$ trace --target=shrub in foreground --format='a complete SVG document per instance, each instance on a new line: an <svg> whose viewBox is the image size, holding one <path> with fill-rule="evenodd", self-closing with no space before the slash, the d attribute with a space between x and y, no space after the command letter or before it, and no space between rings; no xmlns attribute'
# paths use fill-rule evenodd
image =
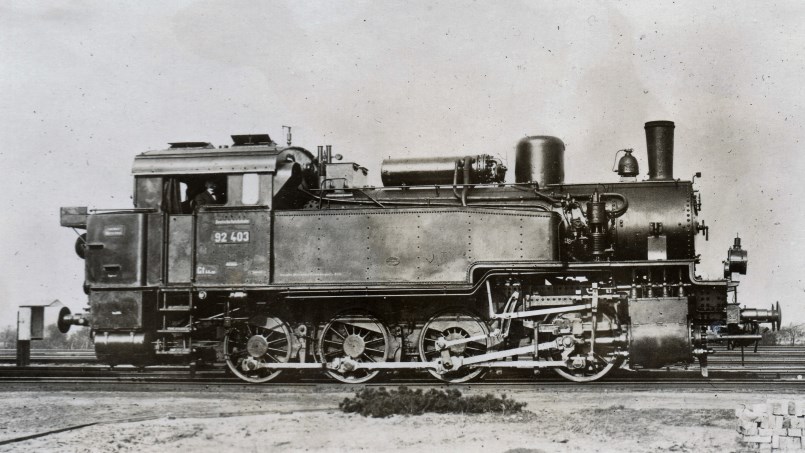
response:
<svg viewBox="0 0 805 453"><path fill-rule="evenodd" d="M507 399L506 394L499 398L489 394L482 396L462 396L460 391L453 389L445 391L433 389L424 392L420 389L411 390L406 387L401 387L397 390L388 390L381 388L366 388L357 392L354 398L346 398L338 406L343 412L360 414L364 416L379 417L385 417L397 414L406 415L419 415L426 412L437 413L509 413L520 412L526 404Z"/></svg>

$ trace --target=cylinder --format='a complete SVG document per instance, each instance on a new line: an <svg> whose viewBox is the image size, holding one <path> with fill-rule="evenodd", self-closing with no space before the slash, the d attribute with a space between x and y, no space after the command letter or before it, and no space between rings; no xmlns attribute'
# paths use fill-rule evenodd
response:
<svg viewBox="0 0 805 453"><path fill-rule="evenodd" d="M515 178L515 183L537 183L541 188L551 184L562 184L564 180L564 156L565 146L561 139L550 136L530 136L522 139L517 145L516 151Z"/></svg>
<svg viewBox="0 0 805 453"><path fill-rule="evenodd" d="M649 169L649 180L673 180L673 164L674 130L675 126L672 121L652 121L645 123L645 128Z"/></svg>

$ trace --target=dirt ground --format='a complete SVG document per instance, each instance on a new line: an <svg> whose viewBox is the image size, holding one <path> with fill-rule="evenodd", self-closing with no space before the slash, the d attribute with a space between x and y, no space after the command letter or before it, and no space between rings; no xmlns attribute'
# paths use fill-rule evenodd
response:
<svg viewBox="0 0 805 453"><path fill-rule="evenodd" d="M432 451L487 452L722 452L742 450L736 430L735 408L783 396L752 393L662 390L658 391L621 392L605 388L584 387L580 390L533 390L518 388L506 392L514 400L527 403L526 413L499 415L429 415L375 419L339 412L338 403L354 393L340 388L325 391L317 387L279 390L275 387L265 387L265 391L229 392L210 390L179 392L28 392L0 391L0 442L32 434L89 423L96 424L32 439L0 445L0 452L162 452L179 451L206 452L361 451L428 452ZM465 395L489 393L488 389L461 388Z"/></svg>

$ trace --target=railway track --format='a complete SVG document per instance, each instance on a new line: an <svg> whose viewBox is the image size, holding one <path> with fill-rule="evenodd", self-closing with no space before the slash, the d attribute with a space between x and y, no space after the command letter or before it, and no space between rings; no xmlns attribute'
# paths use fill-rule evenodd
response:
<svg viewBox="0 0 805 453"><path fill-rule="evenodd" d="M93 349L32 349L30 353L31 361L33 363L71 364L80 363L92 364L97 363L97 358ZM12 364L16 363L16 349L0 349L0 364Z"/></svg>
<svg viewBox="0 0 805 453"><path fill-rule="evenodd" d="M737 377L733 376L710 378L644 376L627 378L613 376L595 382L582 384L570 382L560 378L488 380L452 385L432 380L388 379L353 385L348 385L332 381L327 382L314 380L252 384L233 379L204 378L198 379L155 377L148 379L128 379L121 377L98 378L94 377L76 378L0 378L0 392L110 392L123 393L128 392L171 393L179 392L208 393L226 393L230 392L263 394L296 392L313 393L352 393L362 388L373 387L395 388L399 386L422 390L454 388L464 392L513 392L517 391L606 392L634 391L649 392L687 391L691 392L724 393L759 392L801 394L805 389L805 380Z"/></svg>
<svg viewBox="0 0 805 453"><path fill-rule="evenodd" d="M56 386L63 388L101 390L105 387L128 390L174 390L185 387L256 389L267 388L300 387L332 388L348 391L361 386L341 384L317 372L286 373L276 380L262 384L248 384L218 369L203 369L191 374L186 367L150 367L143 371L129 367L118 367L114 369L102 366L69 367L36 366L27 368L0 367L0 388L7 390L9 385L19 384ZM670 369L633 372L619 369L600 381L582 385L586 387L592 386L611 387L621 385L636 387L656 388L670 386L674 387L699 388L725 384L731 385L750 384L754 386L764 383L784 383L805 391L805 378L792 372L771 370L759 372L742 370L727 370L711 371L709 378L702 378L698 370ZM459 388L468 385L481 388L488 386L521 387L579 387L580 384L570 382L549 372L538 375L523 371L506 370L500 373L490 373L481 381L465 384L450 385ZM362 386L398 386L444 387L449 385L436 381L426 373L401 373L382 376Z"/></svg>
<svg viewBox="0 0 805 453"><path fill-rule="evenodd" d="M225 372L223 364L196 369L185 366L151 366L141 369L130 366L111 367L97 363L93 350L35 349L31 351L31 367L14 367L16 350L0 348L0 384L25 383L75 384L90 383L94 385L120 383L166 386L177 385L203 385L251 387ZM687 367L670 367L660 370L642 370L636 373L619 371L602 381L605 386L619 383L672 384L685 381L700 385L714 382L743 380L756 383L763 380L805 382L805 346L759 346L757 354L748 348L742 356L740 349L734 350L719 349L709 358L710 380L701 378L697 364ZM485 383L515 385L562 385L567 382L547 371L536 377L531 372L520 370L502 370L498 373L490 373L483 382L472 384L477 386ZM343 387L317 372L287 372L277 382L266 385L334 385ZM402 372L388 375L382 380L367 385L415 385L438 386L427 373Z"/></svg>

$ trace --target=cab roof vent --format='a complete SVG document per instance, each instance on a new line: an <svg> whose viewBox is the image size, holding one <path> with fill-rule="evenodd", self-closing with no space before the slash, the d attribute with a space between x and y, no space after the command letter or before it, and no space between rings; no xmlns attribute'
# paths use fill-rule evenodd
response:
<svg viewBox="0 0 805 453"><path fill-rule="evenodd" d="M200 148L211 149L215 147L212 144L208 142L173 142L169 144L171 149L194 148Z"/></svg>
<svg viewBox="0 0 805 453"><path fill-rule="evenodd" d="M232 135L231 137L233 141L233 146L242 146L265 145L276 145L276 143L270 138L268 134L248 134L246 135Z"/></svg>

